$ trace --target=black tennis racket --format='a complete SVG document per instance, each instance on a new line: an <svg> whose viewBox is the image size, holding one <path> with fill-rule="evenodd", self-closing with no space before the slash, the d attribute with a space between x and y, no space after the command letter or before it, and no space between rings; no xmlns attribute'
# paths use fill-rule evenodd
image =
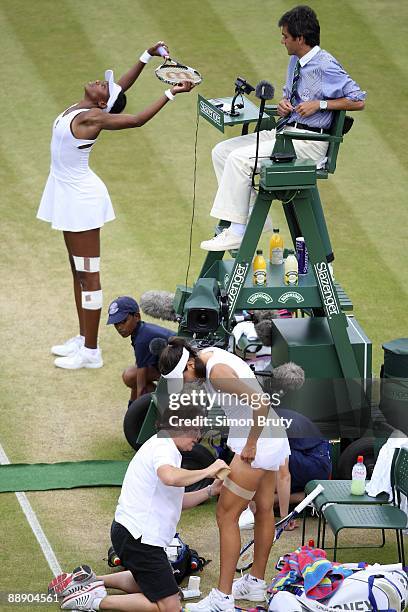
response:
<svg viewBox="0 0 408 612"><path fill-rule="evenodd" d="M319 484L313 490L310 494L305 497L303 501L298 504L287 516L279 520L275 525L275 531L274 542L279 539L282 534L289 523L301 514L302 511L324 490L323 486ZM254 546L254 540L252 539L241 548L236 570L238 572L242 572L250 568L253 564Z"/></svg>
<svg viewBox="0 0 408 612"><path fill-rule="evenodd" d="M193 68L170 58L166 58L165 62L155 70L156 77L166 83L173 85L186 81L190 81L197 85L201 83L203 79L199 72Z"/></svg>

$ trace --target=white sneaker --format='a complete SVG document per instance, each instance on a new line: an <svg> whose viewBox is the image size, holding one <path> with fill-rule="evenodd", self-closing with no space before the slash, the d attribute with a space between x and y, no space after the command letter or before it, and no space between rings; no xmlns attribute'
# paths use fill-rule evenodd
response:
<svg viewBox="0 0 408 612"><path fill-rule="evenodd" d="M64 344L57 345L51 346L51 353L60 356L65 357L74 353L84 346L84 340L83 336L78 335L74 337L67 340Z"/></svg>
<svg viewBox="0 0 408 612"><path fill-rule="evenodd" d="M234 599L248 600L254 602L265 602L265 593L267 586L265 581L253 577L247 574L233 582L232 591Z"/></svg>
<svg viewBox="0 0 408 612"><path fill-rule="evenodd" d="M100 368L103 366L102 354L100 349L94 354L89 354L85 347L82 347L76 352L66 357L60 357L54 360L55 366L66 369L70 369L73 370L83 368L89 368L93 369Z"/></svg>
<svg viewBox="0 0 408 612"><path fill-rule="evenodd" d="M201 249L209 251L222 251L234 249L238 249L240 247L242 240L243 236L238 236L231 231L230 228L225 228L222 232L213 238L212 239L201 242L200 247Z"/></svg>
<svg viewBox="0 0 408 612"><path fill-rule="evenodd" d="M80 611L94 611L95 609L93 605L96 600L100 600L108 596L103 581L96 581L84 587L79 591L65 597L61 605L61 609L68 609Z"/></svg>
<svg viewBox="0 0 408 612"><path fill-rule="evenodd" d="M87 565L84 565L77 567L70 573L63 573L55 577L48 585L48 593L62 599L78 591L89 584L96 581L96 576L92 569Z"/></svg>
<svg viewBox="0 0 408 612"><path fill-rule="evenodd" d="M206 597L197 603L189 603L185 605L186 612L234 612L234 599L232 595L227 596L223 594L222 595L218 589L212 589L207 597Z"/></svg>
<svg viewBox="0 0 408 612"><path fill-rule="evenodd" d="M240 531L241 530L250 530L254 528L254 522L255 520L254 515L250 508L249 509L249 505L241 514L239 518L239 522L238 522Z"/></svg>

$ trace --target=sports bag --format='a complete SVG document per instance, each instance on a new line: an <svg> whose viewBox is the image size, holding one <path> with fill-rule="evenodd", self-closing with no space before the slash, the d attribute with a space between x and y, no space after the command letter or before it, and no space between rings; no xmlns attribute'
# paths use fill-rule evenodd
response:
<svg viewBox="0 0 408 612"><path fill-rule="evenodd" d="M337 610L343 611L404 612L408 596L408 576L399 563L394 566L373 566L356 572L347 578L343 582L331 597L324 604L306 597L302 588L291 587L291 591L280 591L272 595L268 608L269 612L333 612ZM386 569L395 567L399 569Z"/></svg>
<svg viewBox="0 0 408 612"><path fill-rule="evenodd" d="M209 561L198 555L197 551L191 548L183 542L178 533L176 533L169 547L165 547L165 551L173 569L173 573L177 583L180 584L184 578L194 573L202 570Z"/></svg>

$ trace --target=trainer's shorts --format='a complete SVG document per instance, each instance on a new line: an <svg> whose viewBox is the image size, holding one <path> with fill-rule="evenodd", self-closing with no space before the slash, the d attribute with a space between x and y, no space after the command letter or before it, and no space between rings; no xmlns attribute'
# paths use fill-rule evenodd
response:
<svg viewBox="0 0 408 612"><path fill-rule="evenodd" d="M172 568L167 556L163 548L142 543L140 538L136 540L133 537L125 527L113 520L111 531L111 539L113 547L120 559L123 566L132 573L143 594L152 602L156 602L161 599L179 593L179 588L174 577Z"/></svg>

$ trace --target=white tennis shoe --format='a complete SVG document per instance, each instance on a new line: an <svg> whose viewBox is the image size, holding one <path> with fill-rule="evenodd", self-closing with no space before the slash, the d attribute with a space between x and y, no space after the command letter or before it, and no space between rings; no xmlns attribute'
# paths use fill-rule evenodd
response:
<svg viewBox="0 0 408 612"><path fill-rule="evenodd" d="M232 588L232 594L235 600L236 599L246 600L254 602L265 602L265 593L267 586L265 581L253 577L247 574L238 579L234 580Z"/></svg>
<svg viewBox="0 0 408 612"><path fill-rule="evenodd" d="M215 588L210 591L209 595L197 603L189 603L185 605L186 612L234 612L234 599L232 595L225 595Z"/></svg>
<svg viewBox="0 0 408 612"><path fill-rule="evenodd" d="M82 368L88 368L95 369L103 367L103 362L101 350L99 349L94 353L90 353L86 347L82 347L76 352L65 357L58 357L54 362L55 366L65 369L69 369L74 370Z"/></svg>
<svg viewBox="0 0 408 612"><path fill-rule="evenodd" d="M96 611L94 604L108 596L103 581L96 581L84 587L77 592L65 597L61 605L61 609L68 609L80 611Z"/></svg>
<svg viewBox="0 0 408 612"><path fill-rule="evenodd" d="M77 352L84 344L84 337L79 335L76 336L69 339L64 343L59 345L55 345L51 347L51 353L58 356L65 357L72 354Z"/></svg>
<svg viewBox="0 0 408 612"><path fill-rule="evenodd" d="M241 513L239 520L238 522L240 531L241 530L250 530L254 528L255 517L249 506Z"/></svg>
<svg viewBox="0 0 408 612"><path fill-rule="evenodd" d="M201 242L200 247L201 249L209 251L222 251L234 249L238 249L240 247L243 237L234 234L229 227L224 229L221 233L209 240Z"/></svg>
<svg viewBox="0 0 408 612"><path fill-rule="evenodd" d="M62 599L80 590L89 584L96 581L96 576L92 569L87 565L84 565L77 567L70 573L63 573L55 577L48 585L48 593Z"/></svg>

